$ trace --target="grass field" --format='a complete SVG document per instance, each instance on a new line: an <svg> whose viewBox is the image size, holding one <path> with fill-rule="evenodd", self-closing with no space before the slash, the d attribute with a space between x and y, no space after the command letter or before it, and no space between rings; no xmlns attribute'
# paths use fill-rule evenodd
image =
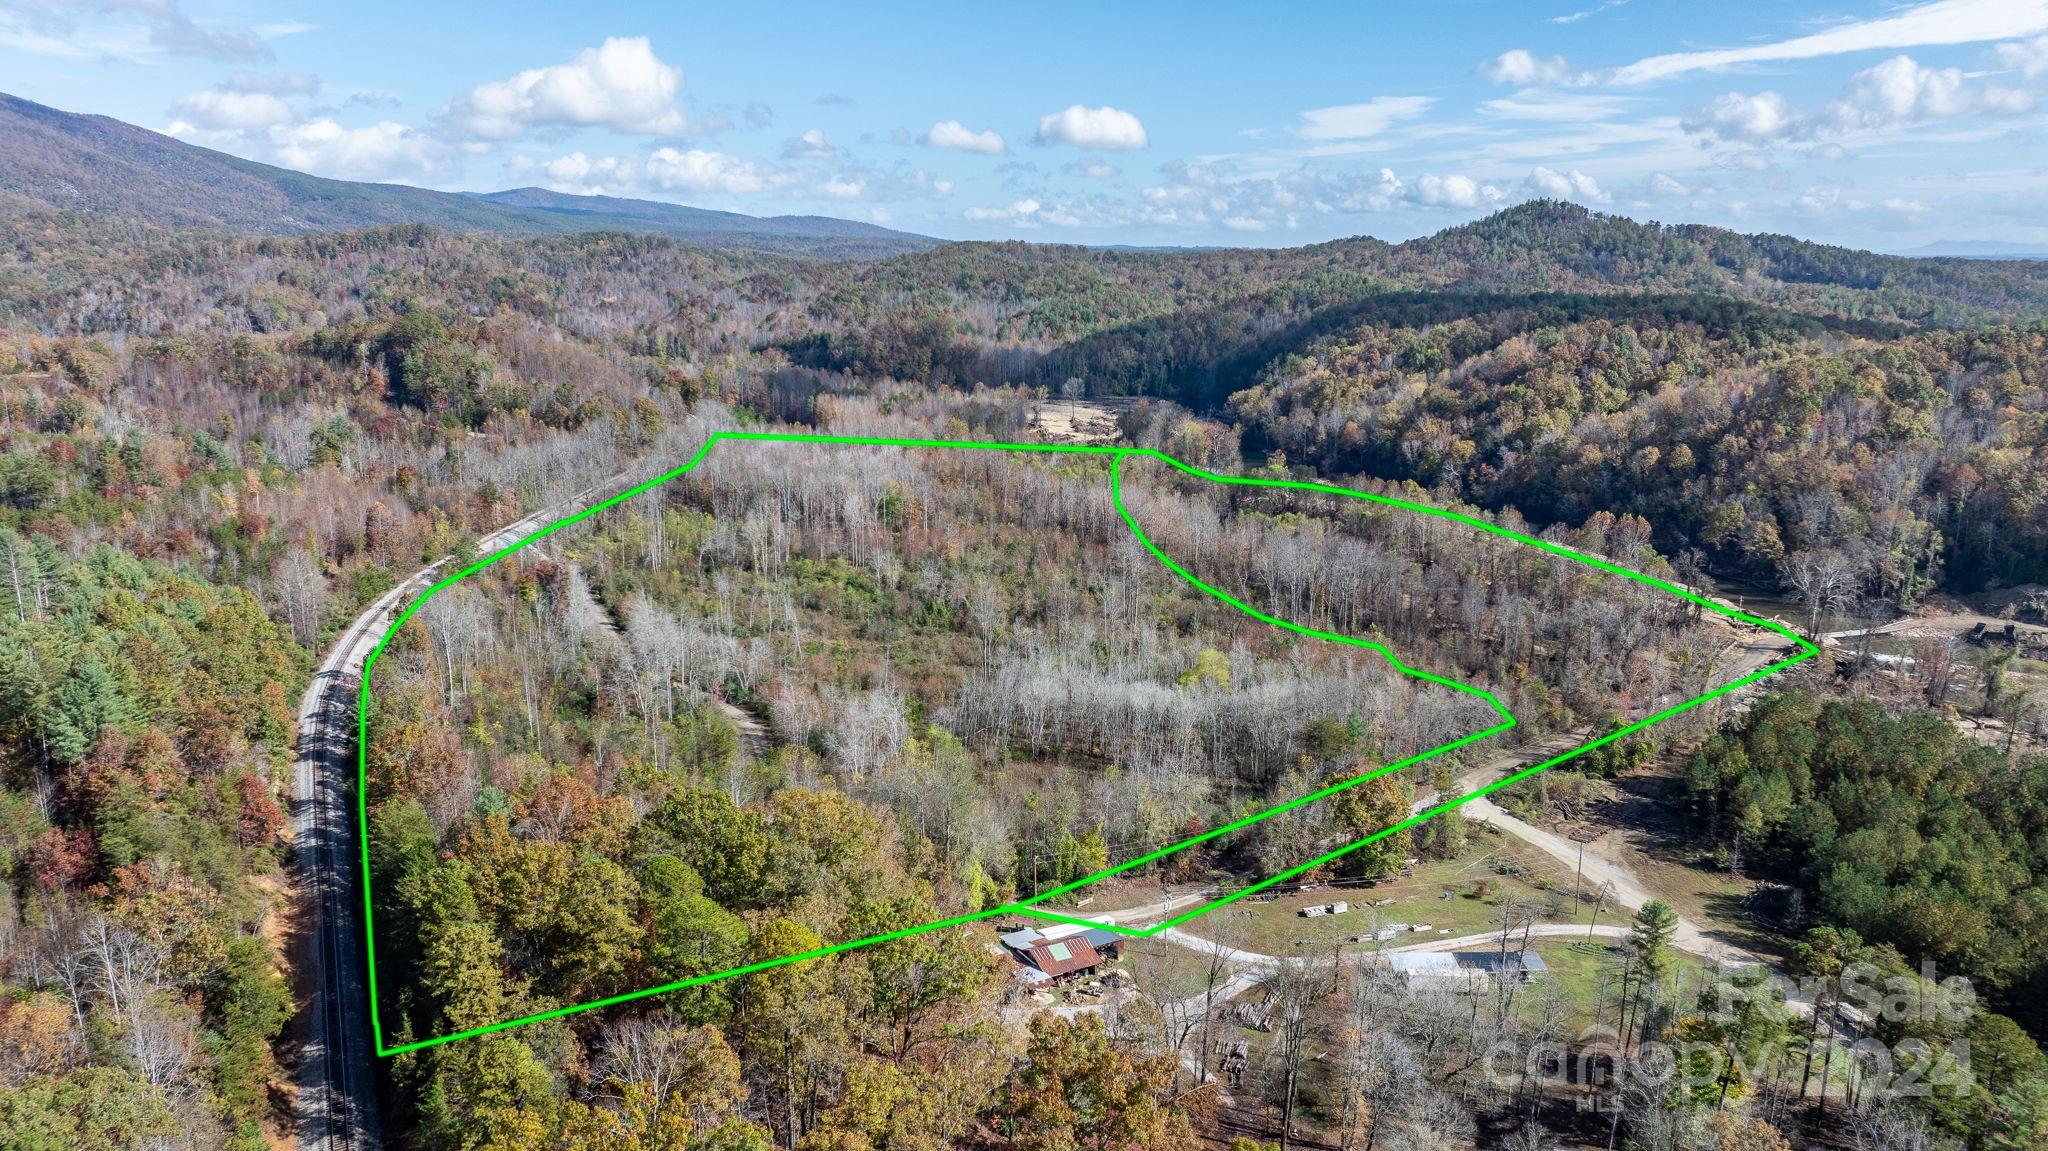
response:
<svg viewBox="0 0 2048 1151"><path fill-rule="evenodd" d="M1612 1005L1618 993L1624 957L1620 939L1579 940L1553 939L1537 943L1534 949L1548 967L1547 984L1563 990L1573 1006L1568 1025L1574 1032L1595 1025L1597 1012L1606 1011L1597 1021L1613 1026ZM1682 1010L1689 1010L1705 986L1708 971L1703 964L1682 953L1670 954L1667 986L1676 996Z"/></svg>
<svg viewBox="0 0 2048 1151"><path fill-rule="evenodd" d="M1488 828L1474 827L1468 850L1452 860L1418 862L1411 876L1396 876L1372 885L1329 885L1260 903L1245 901L1220 910L1182 930L1252 951L1277 955L1328 954L1334 949L1362 950L1409 945L1439 938L1476 934L1498 929L1505 911L1533 910L1538 923L1585 922L1591 910L1582 903L1575 915L1571 895L1572 876L1551 858ZM1431 925L1427 933L1403 933L1380 944L1352 942L1355 937L1396 925ZM1338 901L1348 902L1352 910L1342 915L1303 919L1301 908ZM1620 911L1611 907L1602 911L1601 922L1619 922Z"/></svg>

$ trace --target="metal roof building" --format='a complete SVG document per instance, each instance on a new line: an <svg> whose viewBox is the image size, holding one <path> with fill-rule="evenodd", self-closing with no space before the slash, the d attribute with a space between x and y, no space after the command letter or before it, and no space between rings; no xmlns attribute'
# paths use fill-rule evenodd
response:
<svg viewBox="0 0 2048 1151"><path fill-rule="evenodd" d="M1047 976L1056 979L1062 976L1091 969L1103 963L1102 957L1086 939L1077 937L1050 941L1042 939L1031 944L1028 953L1031 964Z"/></svg>

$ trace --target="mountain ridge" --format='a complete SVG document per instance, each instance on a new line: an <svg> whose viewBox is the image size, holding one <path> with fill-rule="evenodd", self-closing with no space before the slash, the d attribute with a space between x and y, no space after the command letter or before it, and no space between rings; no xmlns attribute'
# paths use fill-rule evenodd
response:
<svg viewBox="0 0 2048 1151"><path fill-rule="evenodd" d="M474 194L318 177L191 144L110 117L67 112L0 92L0 152L9 158L0 168L0 190L61 209L80 209L177 228L205 228L260 235L294 235L355 230L391 224L427 224L452 231L542 235L599 230L653 233L695 244L825 258L876 258L929 248L943 241L855 221L809 216L756 217L657 202L605 197L576 197L533 188Z"/></svg>

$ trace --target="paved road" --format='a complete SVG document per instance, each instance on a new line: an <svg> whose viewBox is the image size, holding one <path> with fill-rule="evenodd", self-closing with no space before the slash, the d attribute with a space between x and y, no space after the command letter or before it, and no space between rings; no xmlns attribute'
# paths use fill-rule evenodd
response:
<svg viewBox="0 0 2048 1151"><path fill-rule="evenodd" d="M374 1045L370 1025L360 861L353 819L356 693L364 661L389 632L397 612L449 569L445 558L418 571L380 597L352 621L324 658L301 700L293 808L295 889L299 900L294 965L300 1009L294 1023L299 1046L297 1114L299 1146L308 1151L367 1151L381 1146ZM477 554L486 556L519 540L610 487L603 484L557 506L527 516L478 540Z"/></svg>
<svg viewBox="0 0 2048 1151"><path fill-rule="evenodd" d="M324 1151L381 1146L360 910L360 878L349 850L354 703L351 690L365 655L383 633L383 620L416 589L410 580L383 595L349 626L327 655L304 694L300 708L294 804L294 858L300 934L294 968L300 983L298 1127L300 1147Z"/></svg>

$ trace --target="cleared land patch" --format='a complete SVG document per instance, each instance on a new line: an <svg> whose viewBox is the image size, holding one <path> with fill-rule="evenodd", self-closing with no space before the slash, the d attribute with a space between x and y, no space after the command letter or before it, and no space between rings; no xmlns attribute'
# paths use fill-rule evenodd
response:
<svg viewBox="0 0 2048 1151"><path fill-rule="evenodd" d="M1518 533L1472 516L1390 496L1283 478L1222 476L1196 468L1152 450L1113 446L1017 444L898 438L728 431L715 433L689 463L549 526L441 581L399 615L400 627L438 594L569 527L694 471L725 441L990 452L1058 453L1108 458L1110 499L1132 534L1156 562L1201 593L1257 621L1300 636L1375 653L1403 675L1483 704L1498 722L1386 764L1041 891L974 912L922 922L899 923L845 941L810 947L633 991L476 1024L439 1035L387 1044L381 1017L372 1016L380 1054L389 1055L749 975L795 963L889 943L994 917L1024 914L1056 921L1071 917L1040 906L1111 876L1150 864L1510 730L1517 723L1505 704L1490 691L1407 664L1384 641L1304 626L1262 609L1201 578L1153 542L1124 499L1124 466L1129 461L1150 460L1205 483L1303 493L1358 501L1462 526L1626 579L1736 620L1770 630L1798 643L1797 653L1745 677L1659 709L1578 748L1527 767L1485 787L1443 801L1343 846L1147 928L1114 928L1125 935L1149 936L1351 855L1485 795L1616 740L1810 657L1815 650L1778 624L1740 613L1682 588L1557 543ZM368 809L372 672L385 649L382 644L366 665L359 711L358 825L369 827ZM372 862L366 833L362 856L370 937L372 1001L377 1004L376 967Z"/></svg>

